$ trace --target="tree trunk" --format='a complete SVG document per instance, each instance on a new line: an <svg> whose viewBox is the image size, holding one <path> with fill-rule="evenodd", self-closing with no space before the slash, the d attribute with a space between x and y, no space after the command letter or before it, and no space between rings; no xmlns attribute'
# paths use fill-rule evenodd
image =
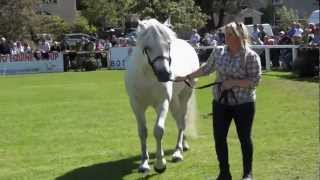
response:
<svg viewBox="0 0 320 180"><path fill-rule="evenodd" d="M215 29L216 29L215 24L214 13L210 13L210 18L208 18L206 27L208 31Z"/></svg>

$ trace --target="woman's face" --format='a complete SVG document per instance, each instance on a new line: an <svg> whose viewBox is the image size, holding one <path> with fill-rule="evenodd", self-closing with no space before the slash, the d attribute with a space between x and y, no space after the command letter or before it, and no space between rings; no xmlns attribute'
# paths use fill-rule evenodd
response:
<svg viewBox="0 0 320 180"><path fill-rule="evenodd" d="M227 45L230 46L236 46L240 45L240 40L235 34L231 28L226 28L225 39Z"/></svg>

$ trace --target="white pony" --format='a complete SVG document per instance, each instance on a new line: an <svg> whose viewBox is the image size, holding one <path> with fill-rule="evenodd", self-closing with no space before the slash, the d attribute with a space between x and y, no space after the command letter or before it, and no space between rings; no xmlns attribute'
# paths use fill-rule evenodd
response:
<svg viewBox="0 0 320 180"><path fill-rule="evenodd" d="M182 152L188 148L184 132L189 123L194 125L196 107L195 106L195 97L192 88L188 87L183 81L178 83L171 81L177 76L182 76L190 73L196 70L199 66L199 60L194 48L185 41L177 38L175 34L171 29L154 19L147 20L139 21L137 31L137 47L129 60L125 79L126 89L129 96L131 106L137 120L139 137L140 137L142 157L141 158L141 163L139 167L139 172L148 172L150 168L148 163L149 157L146 140L147 136L147 130L145 114L146 109L151 105L155 110L157 115L156 119L156 123L154 127L154 135L156 139L156 160L153 168L160 173L166 170L166 161L164 157L164 153L162 143L162 138L164 134L165 121L169 108L176 122L178 129L178 134L177 143L172 158L173 163L183 160Z"/></svg>

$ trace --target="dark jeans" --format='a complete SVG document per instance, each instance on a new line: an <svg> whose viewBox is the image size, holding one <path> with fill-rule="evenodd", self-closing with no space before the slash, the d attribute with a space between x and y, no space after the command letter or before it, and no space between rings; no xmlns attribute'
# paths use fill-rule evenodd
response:
<svg viewBox="0 0 320 180"><path fill-rule="evenodd" d="M213 127L214 133L215 147L221 173L229 173L228 151L227 140L227 136L231 121L234 119L237 131L238 137L240 141L242 153L243 167L243 171L244 175L251 173L252 169L253 146L251 138L251 132L255 111L255 103L251 102L233 106L222 104L218 102L214 101L213 104Z"/></svg>

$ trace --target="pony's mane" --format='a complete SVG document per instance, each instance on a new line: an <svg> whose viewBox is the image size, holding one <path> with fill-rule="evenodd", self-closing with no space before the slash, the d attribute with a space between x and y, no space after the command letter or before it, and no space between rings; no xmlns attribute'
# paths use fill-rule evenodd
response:
<svg viewBox="0 0 320 180"><path fill-rule="evenodd" d="M170 28L165 25L160 23L160 22L155 19L148 19L150 20L146 20L140 21L137 30L137 43L140 44L144 42L149 38L156 39L154 40L160 39L169 42L177 38L175 32L173 32Z"/></svg>

